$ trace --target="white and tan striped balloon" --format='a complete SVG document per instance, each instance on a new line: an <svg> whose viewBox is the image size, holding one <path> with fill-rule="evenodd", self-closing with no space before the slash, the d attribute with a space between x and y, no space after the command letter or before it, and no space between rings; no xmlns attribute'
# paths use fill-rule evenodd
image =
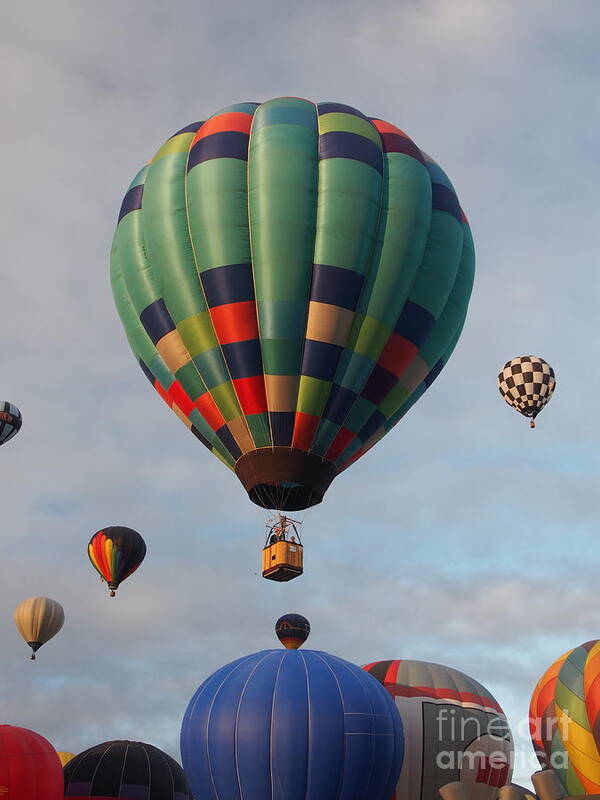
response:
<svg viewBox="0 0 600 800"><path fill-rule="evenodd" d="M64 624L64 611L60 603L50 598L42 597L30 597L21 602L14 611L14 619L17 629L22 637L29 645L33 651L31 659L35 661L35 654L38 649L58 633Z"/></svg>

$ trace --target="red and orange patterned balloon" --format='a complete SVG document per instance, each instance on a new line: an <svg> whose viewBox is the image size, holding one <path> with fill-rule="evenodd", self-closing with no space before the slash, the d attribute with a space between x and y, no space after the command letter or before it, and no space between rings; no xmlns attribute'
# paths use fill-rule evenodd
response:
<svg viewBox="0 0 600 800"><path fill-rule="evenodd" d="M600 640L592 640L566 652L549 667L539 681L532 695L530 707L530 731L533 744L542 767L546 769L553 769L568 795L600 794Z"/></svg>

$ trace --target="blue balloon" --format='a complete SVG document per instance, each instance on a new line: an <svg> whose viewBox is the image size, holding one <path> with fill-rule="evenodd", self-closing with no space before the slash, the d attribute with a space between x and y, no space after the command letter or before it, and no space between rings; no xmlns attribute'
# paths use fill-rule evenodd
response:
<svg viewBox="0 0 600 800"><path fill-rule="evenodd" d="M237 660L219 669L198 688L187 708L181 729L181 750L184 769L194 796L204 800L390 800L402 766L404 747L402 724L393 700L379 682L350 662L320 651L279 649L262 651Z"/></svg>

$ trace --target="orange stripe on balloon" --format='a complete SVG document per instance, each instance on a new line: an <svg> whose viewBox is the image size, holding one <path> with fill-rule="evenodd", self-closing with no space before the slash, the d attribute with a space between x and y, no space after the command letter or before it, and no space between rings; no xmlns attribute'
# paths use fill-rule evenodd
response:
<svg viewBox="0 0 600 800"><path fill-rule="evenodd" d="M411 139L406 133L394 125L386 121L377 119L370 120L379 133L392 133L400 135L408 139Z"/></svg>
<svg viewBox="0 0 600 800"><path fill-rule="evenodd" d="M101 573L94 551L92 542L88 546L88 555L92 564L96 570L100 573Z"/></svg>
<svg viewBox="0 0 600 800"><path fill-rule="evenodd" d="M258 328L255 301L242 301L214 307L209 310L216 335L220 344L226 344L254 339L258 339Z"/></svg>
<svg viewBox="0 0 600 800"><path fill-rule="evenodd" d="M301 412L295 412L295 418L292 445L293 447L308 451L311 445L318 426L320 422L320 418L312 415Z"/></svg>
<svg viewBox="0 0 600 800"><path fill-rule="evenodd" d="M212 429L214 431L218 430L225 424L225 420L221 412L217 406L210 392L203 393L195 402L195 405L201 415Z"/></svg>
<svg viewBox="0 0 600 800"><path fill-rule="evenodd" d="M384 683L390 683L395 684L398 679L398 674L402 660L394 660L391 664L388 670L384 679Z"/></svg>
<svg viewBox="0 0 600 800"><path fill-rule="evenodd" d="M206 121L197 132L191 144L190 149L199 140L215 133L234 131L249 134L253 118L252 115L240 112L231 112L216 116Z"/></svg>
<svg viewBox="0 0 600 800"><path fill-rule="evenodd" d="M169 407L171 407L173 402L167 391L165 391L159 382L155 380L154 384L154 388Z"/></svg>
<svg viewBox="0 0 600 800"><path fill-rule="evenodd" d="M267 404L264 381L263 375L236 379L232 381L234 389L244 415L263 413L267 411Z"/></svg>
<svg viewBox="0 0 600 800"><path fill-rule="evenodd" d="M178 381L174 381L169 388L168 394L177 405L188 418L194 407L194 403L182 386Z"/></svg>
<svg viewBox="0 0 600 800"><path fill-rule="evenodd" d="M94 537L94 549L103 575L107 581L110 580L110 569L107 561L105 548L106 540L105 533L101 532Z"/></svg>

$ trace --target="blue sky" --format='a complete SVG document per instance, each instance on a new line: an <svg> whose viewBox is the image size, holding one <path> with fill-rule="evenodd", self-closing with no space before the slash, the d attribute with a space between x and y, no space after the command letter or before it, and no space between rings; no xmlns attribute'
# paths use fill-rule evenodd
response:
<svg viewBox="0 0 600 800"><path fill-rule="evenodd" d="M563 651L600 634L597 597L599 453L597 339L599 212L598 102L600 13L596 0L563 3L474 0L338 2L168 3L131 1L96 4L57 1L7 9L0 34L3 93L1 220L4 264L0 320L3 347L2 396L21 406L24 429L0 454L3 463L0 583L0 694L4 721L32 727L49 737L58 749L76 751L110 738L141 738L177 754L181 714L197 685L216 667L239 655L275 644L273 622L284 611L304 612L312 621L311 645L362 663L384 658L421 658L451 665L470 674L491 689L521 734L531 692L541 672ZM283 95L344 102L397 124L447 170L472 225L477 255L476 283L465 331L453 358L430 392L380 445L335 482L322 506L308 512L305 525L306 575L289 585L272 585L257 576L265 515L247 501L235 477L213 460L153 393L131 357L112 302L108 276L109 249L120 201L131 177L173 131L232 102ZM497 395L496 374L507 358L531 352L544 356L557 372L557 391L534 433ZM109 602L86 559L89 535L108 524L129 524L145 536L150 551L142 570ZM32 593L60 599L68 618L63 630L32 666L12 624L13 606ZM517 780L524 782L535 764L522 734Z"/></svg>

